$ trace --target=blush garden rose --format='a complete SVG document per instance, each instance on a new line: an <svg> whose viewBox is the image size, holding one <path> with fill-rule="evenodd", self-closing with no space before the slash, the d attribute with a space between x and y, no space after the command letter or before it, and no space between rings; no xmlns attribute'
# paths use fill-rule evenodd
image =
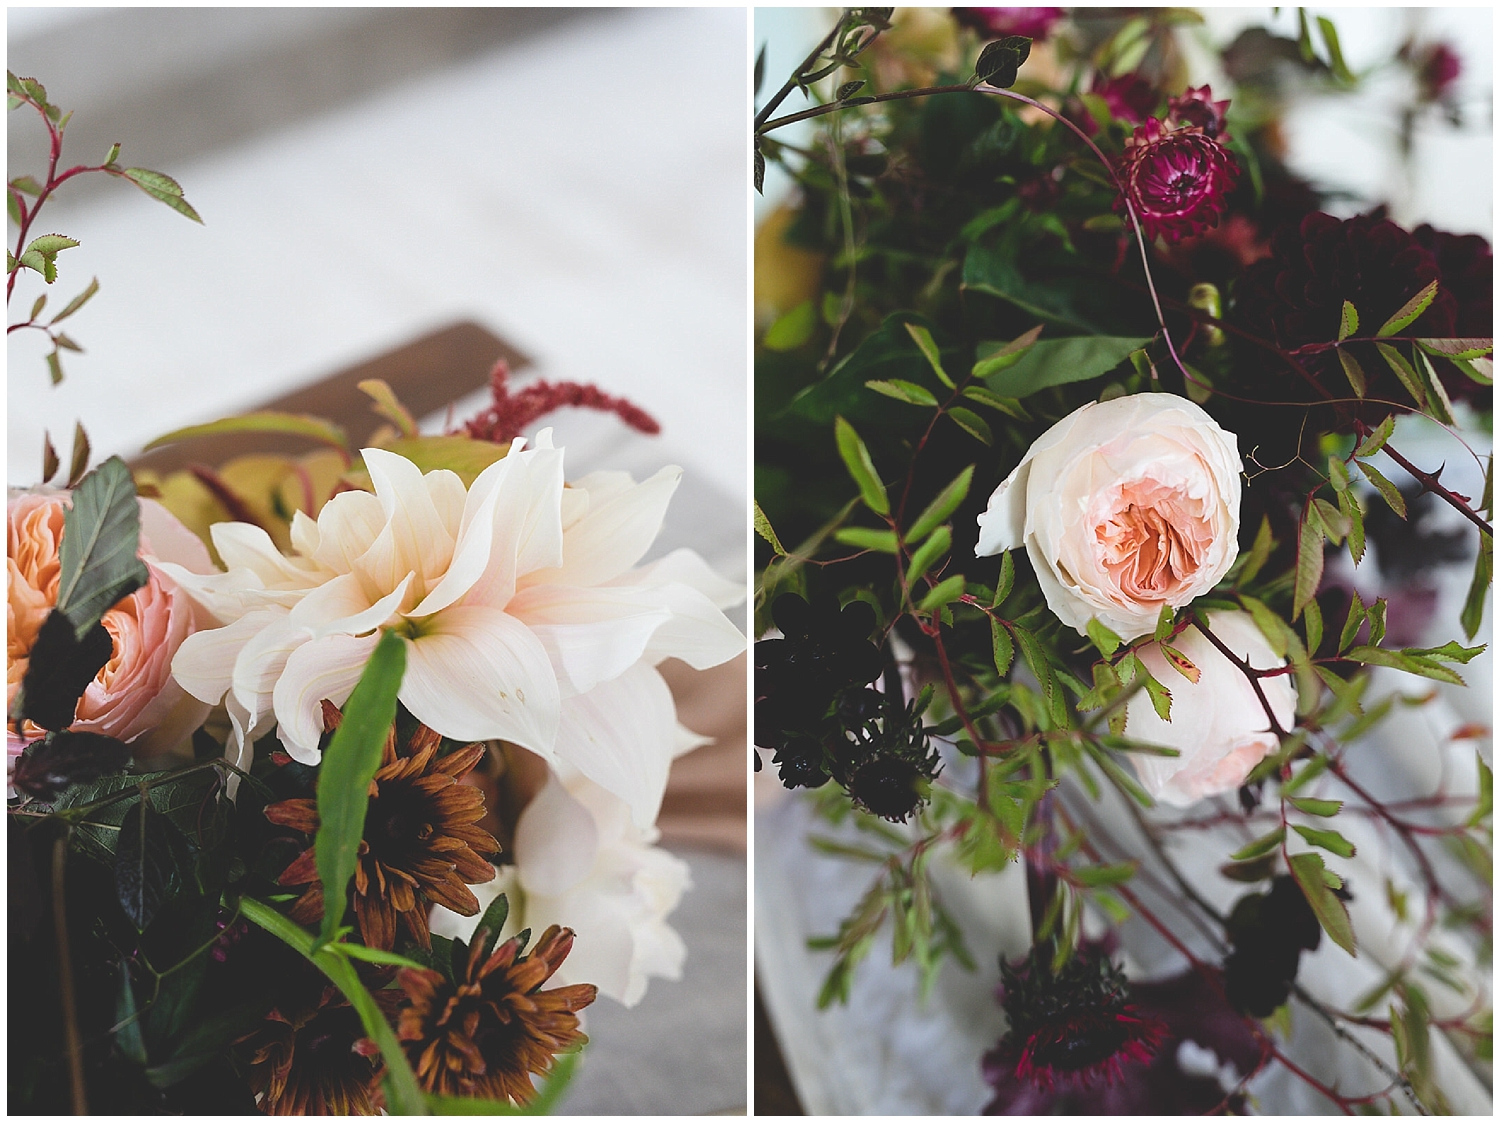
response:
<svg viewBox="0 0 1500 1123"><path fill-rule="evenodd" d="M1236 559L1242 467L1235 439L1194 403L1170 393L1147 393L1087 404L1058 422L1033 444L1011 475L995 490L979 520L978 557L1025 546L1050 609L1064 623L1085 635L1088 621L1095 617L1127 642L1153 630L1163 606L1182 607L1212 588Z"/></svg>
<svg viewBox="0 0 1500 1123"><path fill-rule="evenodd" d="M1158 801L1184 808L1200 799L1237 790L1255 765L1279 745L1267 715L1248 678L1195 627L1188 628L1173 641L1173 647L1196 666L1201 674L1195 684L1176 671L1156 643L1146 645L1137 652L1149 671L1173 693L1169 722L1162 721L1142 691L1127 702L1125 734L1127 739L1179 749L1177 758L1128 753L1144 788ZM1269 670L1283 666L1250 616L1242 612L1214 612L1207 624L1215 636L1255 670ZM1288 731L1294 723L1296 696L1289 674L1258 679L1278 726Z"/></svg>

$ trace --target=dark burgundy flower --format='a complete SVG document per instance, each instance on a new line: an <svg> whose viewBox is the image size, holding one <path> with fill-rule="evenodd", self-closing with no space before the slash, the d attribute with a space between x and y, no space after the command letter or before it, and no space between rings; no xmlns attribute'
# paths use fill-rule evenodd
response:
<svg viewBox="0 0 1500 1123"><path fill-rule="evenodd" d="M1153 116L1161 100L1160 92L1146 79L1133 71L1111 79L1105 79L1102 73L1096 73L1092 80L1089 92L1102 98L1114 119L1125 120L1137 125L1142 124ZM1100 126L1085 110L1080 125L1090 133L1097 132Z"/></svg>
<svg viewBox="0 0 1500 1123"><path fill-rule="evenodd" d="M1182 95L1168 99L1168 124L1179 124L1199 127L1210 138L1227 138L1225 127L1225 117L1229 103L1228 99L1214 102L1209 85L1196 89L1189 89Z"/></svg>
<svg viewBox="0 0 1500 1123"><path fill-rule="evenodd" d="M1116 200L1115 210L1124 215L1128 198L1149 239L1161 236L1171 243L1217 225L1239 170L1224 146L1195 126L1171 128L1153 117L1137 130L1128 142L1118 170L1124 194Z"/></svg>
<svg viewBox="0 0 1500 1123"><path fill-rule="evenodd" d="M1226 995L1232 1008L1264 1019L1287 1001L1297 974L1301 951L1316 949L1321 939L1321 926L1298 885L1290 876L1278 876L1268 894L1250 894L1238 900L1228 920L1228 933L1233 949L1225 962Z"/></svg>
<svg viewBox="0 0 1500 1123"><path fill-rule="evenodd" d="M1023 36L1038 41L1045 39L1063 15L1063 9L1054 7L1042 8L1008 7L991 8L975 7L959 7L951 9L959 25L972 28L986 39L997 39L1007 36Z"/></svg>
<svg viewBox="0 0 1500 1123"><path fill-rule="evenodd" d="M1220 978L1189 971L1157 982L1131 984L1130 1002L1138 1016L1165 1027L1165 1032L1148 1062L1122 1064L1116 1079L1086 1083L1058 1082L1048 1089L1018 1077L1013 1067L995 1067L987 1062L985 1076L994 1088L994 1096L983 1112L988 1115L1192 1115L1226 1110L1239 1115L1245 1110L1243 1095L1228 1096L1221 1080L1226 1074L1234 1081L1249 1073L1260 1060L1260 1050L1247 1022L1225 1003ZM1206 1068L1218 1068L1211 1076Z"/></svg>
<svg viewBox="0 0 1500 1123"><path fill-rule="evenodd" d="M1434 255L1438 265L1440 287L1452 294L1458 305L1454 317L1453 333L1461 338L1493 337L1493 259L1491 246L1483 237L1476 235L1456 235L1436 230L1424 223L1411 233L1415 241Z"/></svg>
<svg viewBox="0 0 1500 1123"><path fill-rule="evenodd" d="M1453 88L1462 71L1461 59L1453 49L1441 41L1418 52L1407 49L1402 52L1414 65L1421 97L1424 101L1441 102L1449 99L1453 92Z"/></svg>
<svg viewBox="0 0 1500 1123"><path fill-rule="evenodd" d="M1002 959L1000 1000L1009 1021L1009 1031L983 1059L986 1079L997 1084L1010 1077L1046 1092L1056 1086L1080 1086L1117 1079L1126 1068L1149 1060L1165 1035L1166 1025L1143 1014L1133 1002L1123 972L1099 948L1085 945L1056 974L1050 968L1051 948L1033 948L1027 958L1014 966Z"/></svg>

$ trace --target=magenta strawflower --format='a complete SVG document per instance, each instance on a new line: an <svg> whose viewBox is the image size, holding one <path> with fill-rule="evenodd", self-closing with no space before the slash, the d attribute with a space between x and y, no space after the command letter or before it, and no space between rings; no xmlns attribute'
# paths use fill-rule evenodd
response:
<svg viewBox="0 0 1500 1123"><path fill-rule="evenodd" d="M1008 36L1023 36L1037 41L1045 39L1050 33L1054 25L1063 15L1063 9L1055 7L1032 8L1020 7L957 7L952 9L955 18L961 25L972 27L987 39L996 39Z"/></svg>
<svg viewBox="0 0 1500 1123"><path fill-rule="evenodd" d="M1167 120L1170 125L1184 125L1200 127L1206 137L1224 140L1228 139L1225 127L1225 119L1229 103L1228 99L1214 102L1209 85L1196 89L1189 89L1179 96L1169 99Z"/></svg>
<svg viewBox="0 0 1500 1123"><path fill-rule="evenodd" d="M1226 148L1198 126L1173 126L1153 118L1137 129L1129 140L1117 170L1123 193L1116 201L1115 210L1123 215L1127 198L1149 238L1160 236L1172 243L1216 226L1226 207L1226 198L1239 170Z"/></svg>

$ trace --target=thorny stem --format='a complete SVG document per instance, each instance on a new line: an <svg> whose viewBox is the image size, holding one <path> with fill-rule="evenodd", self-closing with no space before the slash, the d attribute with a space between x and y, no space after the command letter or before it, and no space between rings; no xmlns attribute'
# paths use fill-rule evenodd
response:
<svg viewBox="0 0 1500 1123"><path fill-rule="evenodd" d="M1287 737L1288 731L1282 728L1260 684L1261 675L1247 662L1239 657L1212 632L1202 614L1194 612L1194 624L1221 654L1240 670L1250 684L1270 724L1270 730L1279 738Z"/></svg>
<svg viewBox="0 0 1500 1123"><path fill-rule="evenodd" d="M53 918L56 935L61 997L70 1077L72 1106L74 1115L89 1115L83 1069L82 1040L77 1015L75 985L70 951L65 890L65 879L70 830L56 838L53 850L52 873Z"/></svg>

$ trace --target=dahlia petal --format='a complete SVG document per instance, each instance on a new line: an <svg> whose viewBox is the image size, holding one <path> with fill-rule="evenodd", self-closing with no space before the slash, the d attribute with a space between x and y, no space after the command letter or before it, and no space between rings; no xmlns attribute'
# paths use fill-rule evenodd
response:
<svg viewBox="0 0 1500 1123"><path fill-rule="evenodd" d="M591 493L589 511L567 530L564 540L562 564L555 569L536 574L534 578L576 585L597 585L620 576L639 561L659 533L667 506L681 479L681 468L672 466L664 468L649 479L626 490L609 494L601 500Z"/></svg>
<svg viewBox="0 0 1500 1123"><path fill-rule="evenodd" d="M246 569L258 576L267 587L282 587L299 588L309 586L308 571L282 555L266 531L257 526L240 522L220 522L210 526L210 534L215 547L227 570Z"/></svg>
<svg viewBox="0 0 1500 1123"><path fill-rule="evenodd" d="M370 448L361 451L386 518L385 530L392 534L393 559L397 573L418 573L425 579L436 577L446 571L451 561L455 530L446 525L422 472L412 461L389 451ZM462 486L456 475L448 471L453 483L432 485L441 493L455 484ZM393 582L382 587L391 588Z"/></svg>
<svg viewBox="0 0 1500 1123"><path fill-rule="evenodd" d="M212 705L220 702L232 683L235 663L241 651L254 635L286 614L274 610L266 609L249 613L222 628L199 631L185 638L173 659L172 672L179 685L195 698Z"/></svg>
<svg viewBox="0 0 1500 1123"><path fill-rule="evenodd" d="M289 619L283 618L264 627L249 639L240 652L234 667L232 685L233 694L240 704L255 715L255 724L262 723L271 711L273 694L291 653L308 641L309 637L307 630L290 623Z"/></svg>
<svg viewBox="0 0 1500 1123"><path fill-rule="evenodd" d="M333 578L309 593L290 613L290 622L308 629L314 638L336 633L356 635L380 626L395 615L415 576L409 572L392 591L372 603L359 579L354 574L343 574Z"/></svg>
<svg viewBox="0 0 1500 1123"><path fill-rule="evenodd" d="M353 691L379 638L378 633L363 637L333 635L305 642L288 657L283 671L274 688L273 704L279 727L279 738L290 755L301 763L315 766L321 759L319 743L323 730L322 701L328 699L341 706Z"/></svg>
<svg viewBox="0 0 1500 1123"><path fill-rule="evenodd" d="M707 596L686 584L672 583L651 591L652 599L671 613L670 617L656 629L643 654L643 659L653 665L667 658L677 658L700 670L726 662L746 650L747 639Z"/></svg>
<svg viewBox="0 0 1500 1123"><path fill-rule="evenodd" d="M670 611L640 592L626 589L582 588L548 583L519 591L506 610L527 625L547 651L560 683L571 688L571 693L586 693L599 683L617 677L641 657L656 631L670 620Z"/></svg>
<svg viewBox="0 0 1500 1123"><path fill-rule="evenodd" d="M595 863L599 846L599 837L594 818L587 808L571 795L554 774L526 806L517 823L513 847L521 886L528 893L551 897L559 896L573 888L589 874Z"/></svg>
<svg viewBox="0 0 1500 1123"><path fill-rule="evenodd" d="M675 737L675 709L669 689L657 671L640 662L615 679L601 684L586 694L569 699L563 709L556 742L556 756L579 769L587 777L627 803L636 824L646 830L655 820L666 785Z"/></svg>
<svg viewBox="0 0 1500 1123"><path fill-rule="evenodd" d="M706 596L717 608L724 609L743 603L747 596L744 584L726 580L713 571L702 557L690 549L680 547L657 561L625 573L606 583L610 587L660 586L672 583L685 584Z"/></svg>
<svg viewBox="0 0 1500 1123"><path fill-rule="evenodd" d="M315 562L328 571L342 573L352 572L358 560L368 551L385 526L384 508L379 498L368 492L356 490L340 493L329 500L320 511L317 521L319 540L312 555Z"/></svg>
<svg viewBox="0 0 1500 1123"><path fill-rule="evenodd" d="M541 642L520 622L500 611L483 607L455 606L429 619L426 633L407 643L407 671L398 697L417 720L447 737L460 741L509 740L551 760L557 735L559 686Z"/></svg>

